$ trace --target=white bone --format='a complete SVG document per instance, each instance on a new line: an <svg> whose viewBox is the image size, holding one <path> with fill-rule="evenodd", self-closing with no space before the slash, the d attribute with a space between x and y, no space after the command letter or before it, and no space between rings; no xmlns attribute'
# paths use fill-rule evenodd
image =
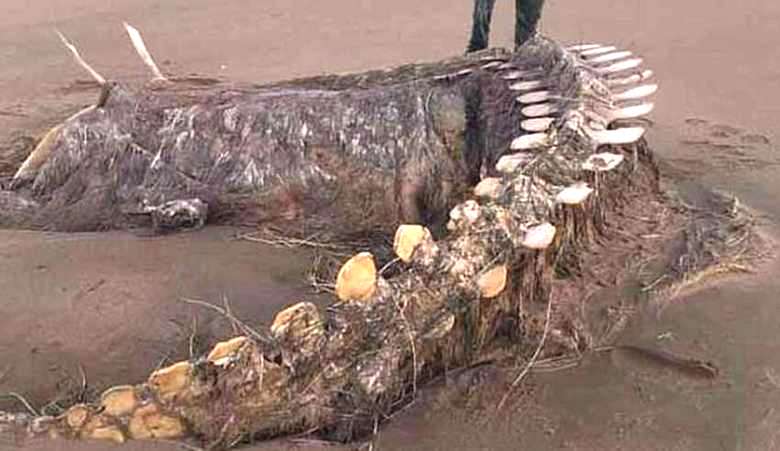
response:
<svg viewBox="0 0 780 451"><path fill-rule="evenodd" d="M648 114L654 110L654 103L643 103L639 104L617 109L610 111L609 116L609 122L616 120L637 118Z"/></svg>
<svg viewBox="0 0 780 451"><path fill-rule="evenodd" d="M96 82L102 85L106 83L106 79L102 76L95 70L82 58L77 49L60 31L56 31L60 39L66 47L72 54L77 63L83 67L92 77Z"/></svg>
<svg viewBox="0 0 780 451"><path fill-rule="evenodd" d="M536 117L547 116L551 114L559 111L559 107L554 104L550 103L544 103L542 104L536 104L527 106L521 109L521 113L526 117Z"/></svg>
<svg viewBox="0 0 780 451"><path fill-rule="evenodd" d="M600 44L575 44L577 45L572 45L565 48L568 50L574 52L579 52L596 48L602 47L602 45Z"/></svg>
<svg viewBox="0 0 780 451"><path fill-rule="evenodd" d="M577 182L563 189L556 195L555 202L557 203L569 205L578 205L585 201L593 191L585 182Z"/></svg>
<svg viewBox="0 0 780 451"><path fill-rule="evenodd" d="M531 81L526 81L516 82L510 85L509 89L515 91L526 91L543 87L545 82L541 80L533 80Z"/></svg>
<svg viewBox="0 0 780 451"><path fill-rule="evenodd" d="M586 60L588 64L599 64L619 60L624 59L632 55L632 51L621 51L619 52L614 52L605 54L591 58Z"/></svg>
<svg viewBox="0 0 780 451"><path fill-rule="evenodd" d="M473 72L473 69L469 68L466 68L455 73L456 76L462 76L467 75Z"/></svg>
<svg viewBox="0 0 780 451"><path fill-rule="evenodd" d="M539 225L533 226L527 229L521 243L522 246L532 249L545 249L553 242L556 232L556 227L549 223L544 223Z"/></svg>
<svg viewBox="0 0 780 451"><path fill-rule="evenodd" d="M603 74L607 74L618 73L626 70L633 69L641 65L643 61L641 58L634 58L632 59L624 60L611 65L598 68L597 71Z"/></svg>
<svg viewBox="0 0 780 451"><path fill-rule="evenodd" d="M480 61L494 61L503 62L507 61L508 58L505 56L497 55L493 55L487 54L489 55L484 55L479 58Z"/></svg>
<svg viewBox="0 0 780 451"><path fill-rule="evenodd" d="M589 57L599 55L616 51L618 47L612 46L603 46L598 48L588 49L580 52L581 57Z"/></svg>
<svg viewBox="0 0 780 451"><path fill-rule="evenodd" d="M546 90L537 91L524 94L518 97L517 101L523 104L527 104L538 103L546 101L550 99L550 92Z"/></svg>
<svg viewBox="0 0 780 451"><path fill-rule="evenodd" d="M123 24L127 32L136 51L146 66L150 69L154 76L153 80L168 80L162 73L149 52L138 30L124 21Z"/></svg>
<svg viewBox="0 0 780 451"><path fill-rule="evenodd" d="M652 70L648 69L640 73L633 74L629 76L621 78L614 78L608 79L604 82L610 87L617 87L641 82L651 78L654 74Z"/></svg>
<svg viewBox="0 0 780 451"><path fill-rule="evenodd" d="M517 67L514 63L508 62L504 62L506 63L502 63L498 68L500 70L517 69Z"/></svg>
<svg viewBox="0 0 780 451"><path fill-rule="evenodd" d="M498 161L496 165L496 170L502 173L509 174L513 173L520 167L525 165L534 158L532 155L521 153L511 154L502 156Z"/></svg>
<svg viewBox="0 0 780 451"><path fill-rule="evenodd" d="M549 139L547 133L535 133L531 134L527 134L514 139L510 145L511 150L529 150L547 146L549 143Z"/></svg>
<svg viewBox="0 0 780 451"><path fill-rule="evenodd" d="M555 120L555 118L549 117L544 117L540 118L535 118L523 120L521 123L521 128L528 132L542 132L547 131L552 124Z"/></svg>
<svg viewBox="0 0 780 451"><path fill-rule="evenodd" d="M639 140L645 133L645 129L641 127L628 127L612 130L587 130L587 134L599 145L616 145L633 143Z"/></svg>
<svg viewBox="0 0 780 451"><path fill-rule="evenodd" d="M581 165L584 170L598 172L609 171L615 168L624 161L624 156L621 154L610 153L606 152L592 155Z"/></svg>
<svg viewBox="0 0 780 451"><path fill-rule="evenodd" d="M614 101L631 100L641 99L649 96L657 92L658 88L658 84L648 84L633 88L623 92L614 94L613 99Z"/></svg>
<svg viewBox="0 0 780 451"><path fill-rule="evenodd" d="M496 69L504 63L501 61L492 61L480 67L484 70Z"/></svg>
<svg viewBox="0 0 780 451"><path fill-rule="evenodd" d="M473 192L475 196L493 199L499 198L502 188L502 179L497 177L489 177L481 180L475 187ZM506 169L506 160L503 166L501 165L503 157L499 159L496 167L498 171L505 172L498 168ZM518 164L512 168L509 172L513 172L519 164L519 161Z"/></svg>
<svg viewBox="0 0 780 451"><path fill-rule="evenodd" d="M515 70L502 75L502 78L506 80L516 80L521 78L527 74L527 72L523 71Z"/></svg>

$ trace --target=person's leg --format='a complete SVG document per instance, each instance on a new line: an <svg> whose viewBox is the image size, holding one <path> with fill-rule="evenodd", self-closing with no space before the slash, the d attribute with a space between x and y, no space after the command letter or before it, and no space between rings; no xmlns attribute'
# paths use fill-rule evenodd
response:
<svg viewBox="0 0 780 451"><path fill-rule="evenodd" d="M488 48L491 17L495 4L495 0L474 0L473 24L470 38L467 49L467 53Z"/></svg>
<svg viewBox="0 0 780 451"><path fill-rule="evenodd" d="M538 21L539 21L544 3L544 0L516 0L516 12L515 35L515 46L518 47L525 43L531 37L535 34Z"/></svg>

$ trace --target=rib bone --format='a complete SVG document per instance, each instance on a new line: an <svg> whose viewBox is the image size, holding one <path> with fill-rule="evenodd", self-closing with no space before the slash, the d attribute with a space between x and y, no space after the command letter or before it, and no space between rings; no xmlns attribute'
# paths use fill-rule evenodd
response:
<svg viewBox="0 0 780 451"><path fill-rule="evenodd" d="M144 63L152 72L154 76L153 78L154 82L158 80L167 81L167 79L162 73L149 52L138 30L124 21L123 24L127 32L136 51Z"/></svg>
<svg viewBox="0 0 780 451"><path fill-rule="evenodd" d="M522 95L517 98L517 101L523 104L527 104L538 103L543 102L549 100L550 96L550 92L546 90L532 92Z"/></svg>
<svg viewBox="0 0 780 451"><path fill-rule="evenodd" d="M614 63L614 64L596 69L599 72L606 75L620 72L635 68L641 65L643 61L641 58L634 58Z"/></svg>
<svg viewBox="0 0 780 451"><path fill-rule="evenodd" d="M566 50L573 52L579 52L583 51L602 47L602 45L600 44L575 44L577 45L573 45L566 47Z"/></svg>
<svg viewBox="0 0 780 451"><path fill-rule="evenodd" d="M551 125L556 119L552 117L543 117L537 118L527 119L521 122L521 128L528 132L543 132L548 130Z"/></svg>
<svg viewBox="0 0 780 451"><path fill-rule="evenodd" d="M651 78L654 74L652 70L647 69L640 73L636 73L626 77L608 79L604 82L610 87L618 87L641 82Z"/></svg>
<svg viewBox="0 0 780 451"><path fill-rule="evenodd" d="M513 150L529 150L547 146L549 142L547 133L534 133L532 134L527 134L514 139L509 147Z"/></svg>
<svg viewBox="0 0 780 451"><path fill-rule="evenodd" d="M101 85L104 85L106 82L105 78L102 76L95 70L82 58L77 49L60 31L56 31L59 37L65 46L69 49L77 63L83 67L92 77L95 81Z"/></svg>
<svg viewBox="0 0 780 451"><path fill-rule="evenodd" d="M628 57L632 55L632 51L621 51L617 52L614 52L601 55L593 58L587 59L587 64L597 64L609 62L623 59Z"/></svg>
<svg viewBox="0 0 780 451"><path fill-rule="evenodd" d="M547 116L553 113L557 113L559 111L559 107L552 103L543 103L541 104L536 104L527 106L522 109L521 112L525 117L536 117Z"/></svg>
<svg viewBox="0 0 780 451"><path fill-rule="evenodd" d="M613 100L617 101L626 100L632 100L641 99L649 96L655 93L658 89L658 84L648 84L633 88L623 92L619 93L613 95Z"/></svg>
<svg viewBox="0 0 780 451"><path fill-rule="evenodd" d="M607 53L616 51L618 47L612 46L605 46L586 50L580 52L581 57L587 57L599 55Z"/></svg>
<svg viewBox="0 0 780 451"><path fill-rule="evenodd" d="M600 145L605 145L609 144L613 145L628 144L638 141L645 134L645 129L641 127L628 127L612 130L586 130L589 136Z"/></svg>

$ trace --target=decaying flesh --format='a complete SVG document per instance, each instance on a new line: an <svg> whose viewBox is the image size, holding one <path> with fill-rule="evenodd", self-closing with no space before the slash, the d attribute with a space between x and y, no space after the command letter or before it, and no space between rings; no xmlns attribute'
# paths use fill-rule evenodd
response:
<svg viewBox="0 0 780 451"><path fill-rule="evenodd" d="M336 280L338 299L324 312L304 302L280 311L270 329L220 343L206 356L155 371L145 383L110 388L97 404L78 405L56 418L0 413L0 430L23 436L43 435L114 440L194 437L213 448L232 446L245 437L268 437L313 430L345 441L360 436L397 409L418 384L448 368L468 364L499 345L539 343L539 329L532 327L555 307L552 296L554 274L564 265L575 265L597 238L610 235L607 218L631 202L659 202L657 171L640 127L620 124L624 111L652 88L616 99L609 80L625 79L634 63L620 64L625 54L601 58L592 66L587 60L615 51L598 45L567 49L539 36L514 53L492 52L436 63L353 75L310 78L257 87L171 85L137 91L106 83L106 101L73 117L51 132L17 175L13 190L0 192L2 222L16 226L77 230L129 226L137 213L182 200L191 209L195 198L206 204L212 221L289 219L322 215L353 228L377 226L391 232L404 269L388 280L378 271L372 254L360 253L345 263ZM567 318L558 318L544 349L582 349L590 345ZM538 81L544 92L529 91L518 98L517 82ZM522 123L538 113L550 120L528 123Z"/></svg>

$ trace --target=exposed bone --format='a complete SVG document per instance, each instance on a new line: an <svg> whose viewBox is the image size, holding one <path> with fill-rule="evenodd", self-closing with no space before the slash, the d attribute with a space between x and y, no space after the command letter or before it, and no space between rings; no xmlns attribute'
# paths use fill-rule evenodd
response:
<svg viewBox="0 0 780 451"><path fill-rule="evenodd" d="M297 359L305 359L317 353L321 338L325 335L324 323L318 307L310 302L300 302L279 312L276 316L271 327L271 332L278 342L296 349L298 353L298 357L285 355L282 360L289 365L293 365Z"/></svg>
<svg viewBox="0 0 780 451"><path fill-rule="evenodd" d="M300 302L278 312L275 317L270 328L271 332L274 336L279 336L286 333L293 321L304 312L313 311L317 310L315 305L308 302Z"/></svg>
<svg viewBox="0 0 780 451"><path fill-rule="evenodd" d="M222 342L216 344L207 357L207 361L217 364L220 364L222 360L229 357L237 352L247 341L247 337L241 336Z"/></svg>
<svg viewBox="0 0 780 451"><path fill-rule="evenodd" d="M115 424L130 438L177 437L199 438L210 449L222 449L246 437L269 437L311 430L364 430L377 422L375 413L392 414L406 394L414 391L410 384L436 375L439 368L465 366L505 345L490 338L507 314L527 313L529 330L539 317L537 307L543 300L561 316L552 331L560 333L561 341L537 347L556 355L561 347L578 350L585 343L575 338L579 325L570 333L559 329L569 324L565 304L549 294L556 269L568 269L558 255L573 244L576 253L587 253L591 238L610 239L609 231L618 221L604 221L623 207L636 207L635 200L655 199L656 179L651 155L642 143L630 149L637 158L620 169L619 177L597 178L599 195L591 197L593 209L553 209L560 185L580 178L584 160L596 149L587 129L588 117L579 111L591 105L586 85L587 77L601 77L554 46L558 53L550 55L530 47L560 68L551 71L550 85L573 99L559 104L561 119L550 132L537 134L546 151L502 156L499 162L533 162L527 173L507 175L499 179L507 195L479 204L473 201L457 205L458 233L443 236L439 252L430 265L418 265L431 242L423 242L414 253L414 267L403 267L387 281L377 275L370 306L334 301L323 316L328 328L314 328L319 346L302 348L296 340L288 341L308 309L298 309L276 324L273 341L251 340L237 350L229 365L220 366L199 357L155 373L148 383L135 386L142 400L129 417L110 418L94 405L89 406L77 428L71 428L63 417L52 424L66 437L111 436ZM481 272L500 262L512 269L512 293L497 302L480 302L477 281ZM517 127L515 115L499 115L501 127ZM537 338L531 333L520 332L522 343L533 343ZM512 94L504 83L500 98L511 103ZM515 246L537 249L552 248L548 253L525 252ZM485 77L493 89L501 90L496 77ZM0 412L0 429L9 425L8 417ZM426 89L439 89L426 79L420 83ZM91 124L67 124L70 130ZM182 389L176 381L176 374L186 382ZM473 227L461 227L465 221L474 219ZM156 100L153 92L142 100ZM343 440L355 437L348 431Z"/></svg>
<svg viewBox="0 0 780 451"><path fill-rule="evenodd" d="M581 57L590 57L607 53L613 52L617 50L617 47L613 46L603 46L598 48L587 49L580 52L579 53Z"/></svg>
<svg viewBox="0 0 780 451"><path fill-rule="evenodd" d="M510 85L509 89L515 91L526 91L539 88L545 86L545 81L541 80L534 80L530 81L517 82Z"/></svg>
<svg viewBox="0 0 780 451"><path fill-rule="evenodd" d="M101 396L101 406L104 412L113 416L121 416L129 414L137 408L138 404L138 398L134 386L126 385L109 388Z"/></svg>
<svg viewBox="0 0 780 451"><path fill-rule="evenodd" d="M579 52L592 49L603 47L603 45L601 44L577 44L575 45L568 46L567 45L566 50L573 52Z"/></svg>
<svg viewBox="0 0 780 451"><path fill-rule="evenodd" d="M488 54L486 55L480 56L479 61L484 61L482 62L491 61L496 61L500 63L503 62L507 61L508 57L505 55Z"/></svg>
<svg viewBox="0 0 780 451"><path fill-rule="evenodd" d="M77 404L68 409L64 415L66 424L73 429L79 429L83 427L91 416L91 412L87 406L83 404Z"/></svg>
<svg viewBox="0 0 780 451"><path fill-rule="evenodd" d="M526 131L531 132L540 132L547 131L556 119L552 117L542 117L540 118L535 118L523 120L521 123L521 128Z"/></svg>
<svg viewBox="0 0 780 451"><path fill-rule="evenodd" d="M126 441L126 437L124 435L118 427L113 425L109 425L104 427L96 428L88 432L86 435L88 438L96 440L105 440L112 441L116 443L123 443Z"/></svg>
<svg viewBox="0 0 780 451"><path fill-rule="evenodd" d="M481 69L486 70L490 70L497 69L504 63L501 61L492 61L488 63L487 63L482 66L481 65Z"/></svg>
<svg viewBox="0 0 780 451"><path fill-rule="evenodd" d="M578 182L565 188L558 193L555 198L555 202L558 203L568 205L578 205L585 201L593 191L585 182Z"/></svg>
<svg viewBox="0 0 780 451"><path fill-rule="evenodd" d="M468 68L465 69L463 69L455 73L456 76L464 76L472 73L474 69Z"/></svg>
<svg viewBox="0 0 780 451"><path fill-rule="evenodd" d="M511 62L505 62L498 67L499 70L506 70L513 69L517 69L517 65Z"/></svg>
<svg viewBox="0 0 780 451"><path fill-rule="evenodd" d="M631 100L641 99L649 96L657 92L658 88L658 84L649 84L633 88L623 92L614 94L612 98L616 101Z"/></svg>
<svg viewBox="0 0 780 451"><path fill-rule="evenodd" d="M587 132L591 139L593 139L598 145L605 145L609 144L613 145L634 143L640 139L645 134L645 129L641 127L628 127L612 130L588 130Z"/></svg>
<svg viewBox="0 0 780 451"><path fill-rule="evenodd" d="M534 133L532 134L527 134L514 139L510 145L511 150L529 150L549 146L549 141L547 133Z"/></svg>
<svg viewBox="0 0 780 451"><path fill-rule="evenodd" d="M517 80L526 77L535 75L539 72L535 71L527 71L513 70L502 75L502 78L506 80Z"/></svg>
<svg viewBox="0 0 780 451"><path fill-rule="evenodd" d="M639 67L642 64L643 60L642 58L634 58L632 59L624 60L605 67L601 67L594 69L599 72L607 75L621 72Z"/></svg>
<svg viewBox="0 0 780 451"><path fill-rule="evenodd" d="M150 386L157 394L160 399L165 400L170 400L175 398L182 393L189 384L192 376L192 366L189 362L183 361L153 372L150 376L148 382Z"/></svg>
<svg viewBox="0 0 780 451"><path fill-rule="evenodd" d="M77 63L83 67L90 75L95 81L101 85L104 85L106 82L105 78L102 76L87 63L81 56L77 49L60 31L56 31L60 39L66 47L69 49Z"/></svg>
<svg viewBox="0 0 780 451"><path fill-rule="evenodd" d="M14 175L13 180L16 185L33 179L37 174L40 169L48 160L51 157L56 140L62 129L62 123L51 128L43 137L19 168ZM68 118L65 122L76 120L77 118L94 110L97 106L91 105L79 111Z"/></svg>
<svg viewBox="0 0 780 451"><path fill-rule="evenodd" d="M544 223L542 224L533 226L528 228L521 243L521 245L527 248L538 250L545 249L551 245L554 239L556 231L556 227L549 223Z"/></svg>
<svg viewBox="0 0 780 451"><path fill-rule="evenodd" d="M533 159L533 156L525 153L518 153L516 154L510 154L502 156L496 164L496 170L505 174L510 174L514 172L519 168L524 166Z"/></svg>
<svg viewBox="0 0 780 451"><path fill-rule="evenodd" d="M640 73L633 74L629 76L621 78L609 78L604 81L610 87L618 87L641 82L651 78L654 74L652 70L648 69Z"/></svg>
<svg viewBox="0 0 780 451"><path fill-rule="evenodd" d="M543 90L541 91L532 92L521 95L517 99L517 101L523 104L528 104L544 102L550 99L551 94L550 91Z"/></svg>
<svg viewBox="0 0 780 451"><path fill-rule="evenodd" d="M499 197L502 187L502 179L495 177L489 177L481 180L474 189L475 196L494 200ZM499 158L499 163L502 161Z"/></svg>
<svg viewBox="0 0 780 451"><path fill-rule="evenodd" d="M490 269L479 276L477 283L481 296L486 299L495 298L503 292L506 286L507 280L507 265L501 264Z"/></svg>
<svg viewBox="0 0 780 451"><path fill-rule="evenodd" d="M587 63L591 65L604 63L623 59L628 57L632 55L632 51L619 51L596 56L592 58L587 59Z"/></svg>
<svg viewBox="0 0 780 451"><path fill-rule="evenodd" d="M162 73L157 65L154 61L144 42L140 33L137 29L125 22L122 22L127 32L136 51L144 63L152 72L154 76L153 81L167 81L167 78Z"/></svg>
<svg viewBox="0 0 780 451"><path fill-rule="evenodd" d="M33 178L43 164L47 161L51 154L52 148L54 141L58 136L62 126L58 125L49 130L18 169L13 178L16 181L28 180Z"/></svg>
<svg viewBox="0 0 780 451"><path fill-rule="evenodd" d="M339 299L343 301L354 301L363 302L367 301L372 297L376 290L377 276L377 271L373 256L370 252L362 252L349 259L342 267L337 275L336 288L336 293Z"/></svg>
<svg viewBox="0 0 780 451"><path fill-rule="evenodd" d="M415 251L422 242L432 238L430 231L425 227L421 225L404 224L399 226L394 237L394 242L393 247L396 254L403 262L411 262Z"/></svg>
<svg viewBox="0 0 780 451"><path fill-rule="evenodd" d="M558 112L560 108L556 104L550 103L540 104L530 105L523 108L520 112L526 117L534 117L547 116L554 113Z"/></svg>
<svg viewBox="0 0 780 451"><path fill-rule="evenodd" d="M644 103L611 110L609 111L607 119L608 122L612 122L616 120L638 118L646 115L653 111L654 107L654 103Z"/></svg>
<svg viewBox="0 0 780 451"><path fill-rule="evenodd" d="M184 435L185 429L180 420L174 417L163 414L160 409L156 404L150 404L136 410L129 422L128 427L129 434L134 439L170 439L180 437Z"/></svg>
<svg viewBox="0 0 780 451"><path fill-rule="evenodd" d="M624 157L622 154L618 154L607 152L591 155L582 165L582 169L595 172L610 171L614 169L624 161Z"/></svg>

